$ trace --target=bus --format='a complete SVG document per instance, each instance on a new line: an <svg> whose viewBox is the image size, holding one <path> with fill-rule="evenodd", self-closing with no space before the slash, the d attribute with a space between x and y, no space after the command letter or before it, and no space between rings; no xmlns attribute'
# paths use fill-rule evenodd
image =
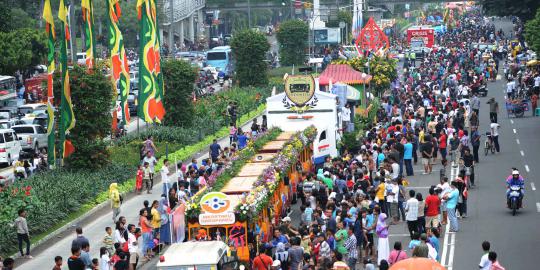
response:
<svg viewBox="0 0 540 270"><path fill-rule="evenodd" d="M218 46L206 52L206 65L214 67L219 71L223 71L227 78L232 76L234 72L234 63L232 57L232 52L230 46Z"/></svg>
<svg viewBox="0 0 540 270"><path fill-rule="evenodd" d="M226 242L235 253L241 262L249 262L250 256L250 246L256 246L261 243L269 242L272 238L273 230L279 222L287 213L296 190L296 186L302 177L302 172L309 172L312 167L312 140L306 137L303 132L283 132L275 139L267 143L240 169L238 173L225 184L220 190L208 193L201 198L201 214L196 218L187 220L188 234L189 241L200 240L200 235L206 236L213 240L220 239ZM234 212L237 207L250 200L250 196L256 194L255 182L270 170L277 174L273 166L274 162L283 150L291 147L291 142L300 142L301 139L307 141L303 146L298 148L298 155L294 164L289 165L287 170L279 173L281 180L276 181L267 200L263 200L251 206L261 210L253 218L243 218ZM209 203L226 202L216 208L204 207L204 205Z"/></svg>
<svg viewBox="0 0 540 270"><path fill-rule="evenodd" d="M0 75L0 105L3 106L17 106L16 102L12 102L17 96L16 85L16 81L15 77L11 76L6 76Z"/></svg>

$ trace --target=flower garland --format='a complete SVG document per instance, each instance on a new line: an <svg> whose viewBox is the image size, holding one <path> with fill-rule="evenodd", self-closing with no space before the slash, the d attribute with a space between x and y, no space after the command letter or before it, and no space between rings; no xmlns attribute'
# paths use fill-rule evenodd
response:
<svg viewBox="0 0 540 270"><path fill-rule="evenodd" d="M264 145L278 137L282 131L278 128L274 128L262 133L260 133L250 140L246 147L230 158L231 161L220 169L213 171L207 180L207 184L208 188L205 190L192 197L186 207L186 216L189 218L197 218L200 213L200 199L207 193L213 191L218 191L225 187L230 180L239 173L241 169Z"/></svg>
<svg viewBox="0 0 540 270"><path fill-rule="evenodd" d="M265 169L261 177L258 178L249 194L246 194L242 201L235 209L235 213L239 214L241 220L245 220L249 218L256 217L268 204L285 173L296 163L302 150L313 142L317 134L317 130L314 126L310 126L303 131L296 133L288 142L284 144L283 148L273 160L271 165Z"/></svg>

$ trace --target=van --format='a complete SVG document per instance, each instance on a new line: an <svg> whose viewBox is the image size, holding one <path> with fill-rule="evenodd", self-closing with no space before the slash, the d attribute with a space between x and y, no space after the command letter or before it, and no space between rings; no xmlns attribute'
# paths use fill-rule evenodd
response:
<svg viewBox="0 0 540 270"><path fill-rule="evenodd" d="M157 269L160 270L234 270L239 269L239 262L237 256L228 256L229 248L223 241L201 241L199 242L192 242L176 243L171 245L160 258L160 260L157 264Z"/></svg>
<svg viewBox="0 0 540 270"><path fill-rule="evenodd" d="M9 166L15 161L19 159L21 150L21 145L16 134L14 130L10 129L0 129L0 163L5 164Z"/></svg>
<svg viewBox="0 0 540 270"><path fill-rule="evenodd" d="M32 114L36 111L48 110L47 109L47 105L42 103L34 103L32 104L27 104L20 106L19 105L18 111L17 111L20 116L23 116L27 115Z"/></svg>

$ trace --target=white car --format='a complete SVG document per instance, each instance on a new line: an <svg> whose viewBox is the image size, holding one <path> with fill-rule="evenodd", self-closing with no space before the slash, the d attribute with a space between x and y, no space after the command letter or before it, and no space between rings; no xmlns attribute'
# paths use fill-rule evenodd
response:
<svg viewBox="0 0 540 270"><path fill-rule="evenodd" d="M32 104L27 104L19 106L17 111L19 115L26 115L34 113L34 111L46 111L47 109L47 105L42 103L36 103Z"/></svg>
<svg viewBox="0 0 540 270"><path fill-rule="evenodd" d="M11 129L15 131L20 142L21 147L24 151L32 153L39 153L39 150L47 146L47 132L42 126L34 124L28 125L14 125Z"/></svg>
<svg viewBox="0 0 540 270"><path fill-rule="evenodd" d="M6 164L9 166L15 161L19 159L21 150L22 150L21 145L16 134L14 130L10 129L0 129L0 163Z"/></svg>

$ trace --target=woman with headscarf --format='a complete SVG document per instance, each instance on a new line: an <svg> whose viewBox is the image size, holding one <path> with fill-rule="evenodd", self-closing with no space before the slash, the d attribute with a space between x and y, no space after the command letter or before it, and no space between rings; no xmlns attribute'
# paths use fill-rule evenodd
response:
<svg viewBox="0 0 540 270"><path fill-rule="evenodd" d="M160 202L159 201L158 211L160 214L161 219L160 234L160 243L170 244L171 242L171 236L169 218L169 203L166 197L162 195Z"/></svg>
<svg viewBox="0 0 540 270"><path fill-rule="evenodd" d="M113 223L116 223L117 219L120 213L121 198L118 189L117 183L111 183L109 189L109 198L111 202L112 214Z"/></svg>
<svg viewBox="0 0 540 270"><path fill-rule="evenodd" d="M389 235L388 229L390 225L386 223L387 215L383 213L382 212L379 216L377 224L376 231L378 238L378 261L377 259L378 264L380 264L382 260L388 260L390 251L388 237L388 233Z"/></svg>

